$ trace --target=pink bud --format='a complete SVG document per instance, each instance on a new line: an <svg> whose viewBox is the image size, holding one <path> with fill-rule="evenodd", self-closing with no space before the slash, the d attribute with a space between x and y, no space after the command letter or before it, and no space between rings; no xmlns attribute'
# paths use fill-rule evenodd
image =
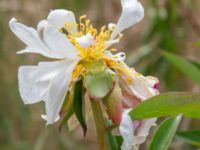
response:
<svg viewBox="0 0 200 150"><path fill-rule="evenodd" d="M107 113L109 117L113 122L115 124L119 124L121 121L123 110L122 99L122 95L121 90L117 84L116 84L112 93L104 99L104 105L105 103Z"/></svg>

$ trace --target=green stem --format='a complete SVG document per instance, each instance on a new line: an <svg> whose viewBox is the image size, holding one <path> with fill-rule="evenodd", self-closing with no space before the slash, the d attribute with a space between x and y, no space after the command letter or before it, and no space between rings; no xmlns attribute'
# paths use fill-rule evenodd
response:
<svg viewBox="0 0 200 150"><path fill-rule="evenodd" d="M106 130L105 130L106 128L104 119L103 114L101 107L100 101L97 101L91 100L91 104L93 112L93 114L96 126L97 136L99 145L99 149L101 150L105 150L107 149L106 146Z"/></svg>

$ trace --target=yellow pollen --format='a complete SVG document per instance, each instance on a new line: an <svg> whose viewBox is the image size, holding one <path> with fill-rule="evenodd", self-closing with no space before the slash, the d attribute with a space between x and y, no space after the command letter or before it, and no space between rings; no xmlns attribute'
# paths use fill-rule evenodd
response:
<svg viewBox="0 0 200 150"><path fill-rule="evenodd" d="M71 42L76 48L79 52L79 57L84 61L91 61L103 59L105 55L106 55L108 51L116 51L115 49L111 49L109 50L105 49L107 45L107 43L106 42L110 40L113 30L106 26L103 26L99 31L92 26L91 21L86 17L88 16L84 15L79 18L79 23L75 23L75 22L68 24L67 22L64 26L64 30L65 29L68 31L72 30L75 26L77 28L77 32L76 33L72 33L68 32L67 36L70 40ZM90 33L94 39L94 43L92 43L89 47L85 48L81 47L77 41L76 38L79 38L88 34L89 33ZM120 33L117 38L120 39L121 39L122 35Z"/></svg>

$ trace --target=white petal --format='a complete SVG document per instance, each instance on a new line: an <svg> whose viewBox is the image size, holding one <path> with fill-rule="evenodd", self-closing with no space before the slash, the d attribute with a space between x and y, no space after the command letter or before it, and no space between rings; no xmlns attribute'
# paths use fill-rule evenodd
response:
<svg viewBox="0 0 200 150"><path fill-rule="evenodd" d="M78 61L66 61L65 67L63 67L63 68L59 74L51 81L47 99L45 103L46 112L47 116L47 124L51 124L55 122L57 117L59 116L59 113L64 101L66 93L67 93L68 88L71 78L72 73Z"/></svg>
<svg viewBox="0 0 200 150"><path fill-rule="evenodd" d="M21 97L25 104L30 104L38 102L42 100L46 100L46 95L49 88L49 84L52 79L58 74L60 67L63 63L64 62L59 61L57 62L49 62L41 63L37 66L21 66L19 69L18 75L19 85L19 89Z"/></svg>
<svg viewBox="0 0 200 150"><path fill-rule="evenodd" d="M146 79L149 86L149 89L153 96L154 95L158 95L159 93L158 87L157 87L159 84L159 80L156 78L151 76L147 76Z"/></svg>
<svg viewBox="0 0 200 150"><path fill-rule="evenodd" d="M123 52L120 52L114 55L114 56L117 61L122 62L125 60L126 56L127 55Z"/></svg>
<svg viewBox="0 0 200 150"><path fill-rule="evenodd" d="M81 37L76 38L76 40L80 46L84 48L88 48L90 46L94 43L94 37L90 34L92 33L89 33Z"/></svg>
<svg viewBox="0 0 200 150"><path fill-rule="evenodd" d="M106 56L111 58L115 60L115 61L122 62L125 60L126 56L127 55L123 52L119 52L115 54L110 53L112 52L108 52L107 51Z"/></svg>
<svg viewBox="0 0 200 150"><path fill-rule="evenodd" d="M46 121L47 121L47 116L43 114L42 116L41 114L41 118ZM56 123L60 118L60 116L58 116L55 120Z"/></svg>
<svg viewBox="0 0 200 150"><path fill-rule="evenodd" d="M38 23L37 28L38 35L41 37L39 38L43 40L43 35L44 29L48 27L49 25L48 21L46 20L42 20Z"/></svg>
<svg viewBox="0 0 200 150"><path fill-rule="evenodd" d="M70 33L76 33L77 28L76 28L75 24L76 22L75 17L73 13L73 12L67 10L61 9L57 9L52 11L51 11L48 16L47 18L48 22L58 30L64 27L64 24L67 23L67 24L72 26L72 29L67 31Z"/></svg>
<svg viewBox="0 0 200 150"><path fill-rule="evenodd" d="M140 121L142 122L140 126L137 130L137 133L134 138L135 139L133 143L133 144L138 145L144 143L149 133L150 129L154 124L155 126L156 119L155 118L149 119L148 119Z"/></svg>
<svg viewBox="0 0 200 150"><path fill-rule="evenodd" d="M64 58L72 59L76 59L77 57L77 52L78 52L74 46L72 44L67 37L68 36L66 36L57 30L54 29L56 28L48 27L44 30L43 38L44 36L44 41L49 48L50 49L56 53Z"/></svg>
<svg viewBox="0 0 200 150"><path fill-rule="evenodd" d="M139 0L121 0L122 9L122 13L120 18L112 35L111 39L114 39L119 33L133 25L140 21L144 16L144 11L143 7L140 2L137 1Z"/></svg>
<svg viewBox="0 0 200 150"><path fill-rule="evenodd" d="M122 150L132 150L132 146L134 139L133 133L134 135L133 121L132 121L130 116L128 114L131 110L132 109L128 109L124 111L122 115L122 119L120 124L119 129L121 136L123 137Z"/></svg>
<svg viewBox="0 0 200 150"><path fill-rule="evenodd" d="M110 40L106 42L106 45L109 45L105 47L107 48L112 45L118 43L119 43L120 40L118 39L114 39L116 40Z"/></svg>
<svg viewBox="0 0 200 150"><path fill-rule="evenodd" d="M151 85L152 80L157 82L159 81L155 78L151 77L151 79L148 77L146 77L141 74L140 74L134 70L130 70L132 71L131 75L132 73L132 82L130 83L127 81L126 76L127 75L125 75L121 77L122 80L120 82L121 84L125 89L127 91L130 93L131 92L138 98L142 100L142 101L147 99L158 94L159 94L158 90L153 88L152 83Z"/></svg>
<svg viewBox="0 0 200 150"><path fill-rule="evenodd" d="M19 24L15 18L12 18L9 23L10 28L15 35L22 41L27 45L26 49L23 50L18 52L19 54L26 53L38 53L43 55L47 57L54 58L61 58L51 51L46 47L45 46L40 39L37 32L34 28L28 27L20 23Z"/></svg>

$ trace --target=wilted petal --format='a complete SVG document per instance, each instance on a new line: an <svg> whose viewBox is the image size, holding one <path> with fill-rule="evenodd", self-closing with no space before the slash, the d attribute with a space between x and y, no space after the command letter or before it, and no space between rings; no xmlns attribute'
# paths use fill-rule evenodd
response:
<svg viewBox="0 0 200 150"><path fill-rule="evenodd" d="M122 118L119 128L120 133L123 138L123 141L121 149L124 150L132 150L132 147L134 139L133 133L134 135L133 121L132 121L130 116L128 114L131 110L132 109L128 109L124 111L122 115Z"/></svg>
<svg viewBox="0 0 200 150"><path fill-rule="evenodd" d="M41 63L37 66L21 66L19 69L18 75L19 87L20 94L25 104L30 104L38 102L42 100L46 100L46 95L49 88L49 84L52 79L58 74L63 63L62 61L58 61L56 62L43 62Z"/></svg>
<svg viewBox="0 0 200 150"><path fill-rule="evenodd" d="M149 88L149 89L152 94L152 95L156 95L159 94L159 89L158 91L159 85L159 80L156 78L151 76L147 76L146 78Z"/></svg>
<svg viewBox="0 0 200 150"><path fill-rule="evenodd" d="M150 129L154 124L155 126L156 119L154 118L150 119L148 119L140 121L140 123L139 127L138 127L135 129L137 133L137 134L134 135L134 139L133 144L135 145L139 145L145 142L146 139L149 134Z"/></svg>
<svg viewBox="0 0 200 150"><path fill-rule="evenodd" d="M68 88L71 78L72 73L78 61L67 61L66 59L65 64L65 65L59 74L52 80L51 81L48 93L46 102L45 103L47 118L47 124L51 124L55 122L57 117L59 116L59 113L64 101L66 93L67 93Z"/></svg>
<svg viewBox="0 0 200 150"><path fill-rule="evenodd" d="M128 82L127 79L127 77L125 73L122 77L121 75L121 85L123 85L123 88L127 88L124 90L128 91L134 95L141 100L142 100L142 101L147 99L153 96L154 96L159 93L157 89L153 89L152 83L152 79L149 79L149 77L146 77L141 74L137 73L135 70L131 70L132 73L131 74L132 82ZM155 81L156 78L155 77L153 81ZM157 79L156 81L158 81ZM156 91L153 91L154 90Z"/></svg>
<svg viewBox="0 0 200 150"><path fill-rule="evenodd" d="M69 33L76 33L77 29L75 24L76 22L75 17L73 13L73 12L67 10L61 9L55 9L57 10L52 10L49 14L47 18L48 22L55 28L58 30L64 27L65 23L67 23L70 27L71 25L71 30L68 30Z"/></svg>
<svg viewBox="0 0 200 150"><path fill-rule="evenodd" d="M26 49L23 50L18 52L19 54L26 53L38 53L43 55L47 57L54 58L62 58L62 57L57 55L57 54L50 50L43 44L38 35L38 33L34 28L28 27L20 23L19 24L15 18L12 18L9 23L10 28L15 35L23 42L27 45Z"/></svg>
<svg viewBox="0 0 200 150"><path fill-rule="evenodd" d="M77 57L77 51L76 49L65 35L51 27L46 27L48 28L44 29L44 33L43 36L45 44L50 48L48 49L50 49L59 55L65 57L63 58L72 59L76 59Z"/></svg>
<svg viewBox="0 0 200 150"><path fill-rule="evenodd" d="M140 2L137 1L139 0L121 0L122 9L122 13L120 18L112 35L111 39L114 39L119 33L133 25L140 21L144 16L144 11L143 7Z"/></svg>
<svg viewBox="0 0 200 150"><path fill-rule="evenodd" d="M141 101L140 99L136 97L133 93L128 90L125 90L127 89L122 86L124 85L121 85L122 89L123 100L122 98L123 106L126 108L132 108L137 106Z"/></svg>

